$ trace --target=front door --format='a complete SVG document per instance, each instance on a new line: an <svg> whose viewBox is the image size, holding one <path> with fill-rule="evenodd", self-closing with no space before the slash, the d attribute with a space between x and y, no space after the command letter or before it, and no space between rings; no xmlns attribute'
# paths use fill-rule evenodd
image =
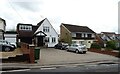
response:
<svg viewBox="0 0 120 74"><path fill-rule="evenodd" d="M38 37L37 46L43 46L44 45L43 42L43 36L40 36Z"/></svg>

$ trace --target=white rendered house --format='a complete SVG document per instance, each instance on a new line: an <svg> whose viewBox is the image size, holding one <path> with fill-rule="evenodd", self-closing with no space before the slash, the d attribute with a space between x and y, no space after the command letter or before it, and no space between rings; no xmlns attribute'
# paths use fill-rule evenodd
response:
<svg viewBox="0 0 120 74"><path fill-rule="evenodd" d="M58 42L58 34L51 24L47 18L45 18L45 19L38 23L37 25L38 27L36 31L34 32L36 33L40 31L44 32L47 36L42 40L46 41L48 42L44 42L48 44L48 47L54 47Z"/></svg>

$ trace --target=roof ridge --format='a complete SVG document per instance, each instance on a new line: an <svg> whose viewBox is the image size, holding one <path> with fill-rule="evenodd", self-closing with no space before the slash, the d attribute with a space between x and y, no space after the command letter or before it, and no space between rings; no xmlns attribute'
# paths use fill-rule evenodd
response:
<svg viewBox="0 0 120 74"><path fill-rule="evenodd" d="M88 27L86 26L77 25L69 24L61 23L64 25L76 26L83 27Z"/></svg>

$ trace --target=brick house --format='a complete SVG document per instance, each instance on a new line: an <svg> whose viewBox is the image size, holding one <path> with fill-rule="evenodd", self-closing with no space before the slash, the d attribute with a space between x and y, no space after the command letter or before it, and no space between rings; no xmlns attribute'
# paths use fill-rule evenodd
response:
<svg viewBox="0 0 120 74"><path fill-rule="evenodd" d="M120 39L120 35L115 33L116 32L102 32L98 34L96 34L97 43L98 42L102 47L106 47L106 42L109 41L113 40L117 42L116 46L117 44L117 47L119 47Z"/></svg>
<svg viewBox="0 0 120 74"><path fill-rule="evenodd" d="M91 29L86 26L80 26L76 25L66 24L62 23L60 26L60 41L65 42L70 44L73 43L85 44L87 47L88 48L90 48L91 44L95 41L95 32L91 30Z"/></svg>

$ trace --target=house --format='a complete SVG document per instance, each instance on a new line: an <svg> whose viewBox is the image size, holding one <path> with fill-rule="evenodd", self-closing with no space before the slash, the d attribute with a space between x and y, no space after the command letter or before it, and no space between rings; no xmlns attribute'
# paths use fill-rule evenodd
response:
<svg viewBox="0 0 120 74"><path fill-rule="evenodd" d="M44 21L43 19L41 23L40 21L37 25L38 27L34 33L36 33L40 31L44 32L47 36L44 38L44 41L47 41L48 47L54 47L58 42L58 34L51 24L47 18L44 19Z"/></svg>
<svg viewBox="0 0 120 74"><path fill-rule="evenodd" d="M4 19L0 18L0 39L4 39L4 33L5 31L6 23Z"/></svg>
<svg viewBox="0 0 120 74"><path fill-rule="evenodd" d="M119 46L120 38L119 34L117 34L114 32L101 32L101 33L96 35L96 38L98 42L102 47L106 47L106 42L109 41L113 40L117 42L118 43L117 46Z"/></svg>
<svg viewBox="0 0 120 74"><path fill-rule="evenodd" d="M37 26L33 26L32 24L24 24L21 23L17 24L17 43L22 42L30 44L35 44L35 46L43 46L43 38L47 35L42 32L42 31L35 33L34 33L37 28Z"/></svg>
<svg viewBox="0 0 120 74"><path fill-rule="evenodd" d="M10 42L11 43L16 45L16 40L17 32L15 31L6 31L4 35L5 39L6 40Z"/></svg>
<svg viewBox="0 0 120 74"><path fill-rule="evenodd" d="M32 34L33 36L32 31L32 24L26 24L18 23L17 26L17 42L24 42L30 44L32 44Z"/></svg>
<svg viewBox="0 0 120 74"><path fill-rule="evenodd" d="M88 47L86 48L90 48L91 44L95 41L95 32L91 30L91 29L86 26L80 26L76 25L66 24L62 23L60 26L60 39L62 42L69 43L69 44L74 43L84 44Z"/></svg>
<svg viewBox="0 0 120 74"><path fill-rule="evenodd" d="M44 46L47 42L49 48L50 47L54 47L54 45L58 43L58 35L54 28L53 27L50 23L48 19L46 18L44 19L37 24L38 25L27 24L23 24L19 23L17 26L17 34L18 32L17 38L17 42L24 42L30 44L35 44L37 46Z"/></svg>

